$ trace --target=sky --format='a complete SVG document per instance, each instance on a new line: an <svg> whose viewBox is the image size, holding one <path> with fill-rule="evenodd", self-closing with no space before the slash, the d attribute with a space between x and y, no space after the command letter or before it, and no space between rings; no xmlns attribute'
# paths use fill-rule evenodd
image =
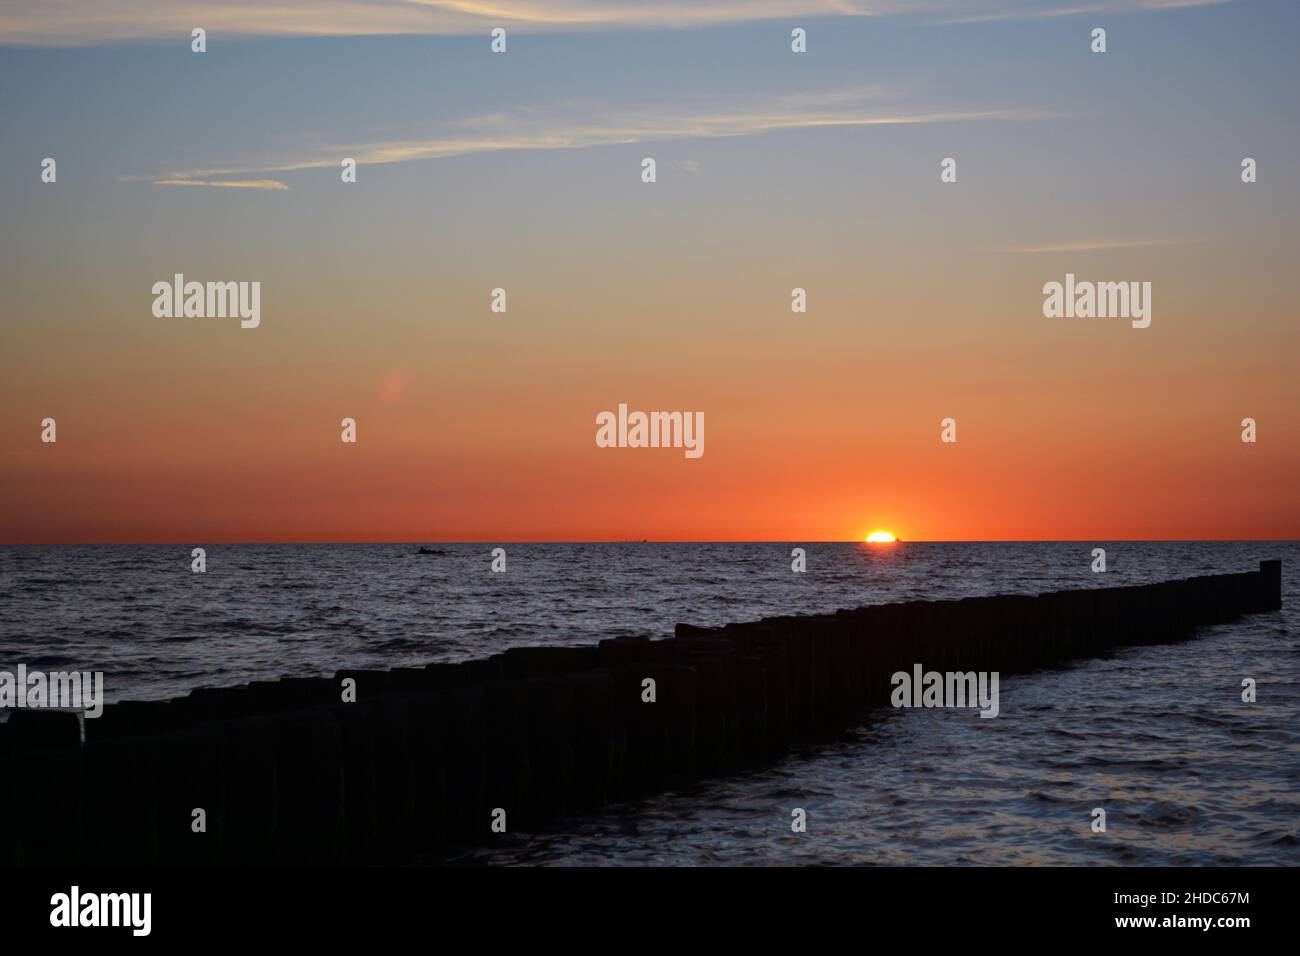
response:
<svg viewBox="0 0 1300 956"><path fill-rule="evenodd" d="M11 0L0 24L0 543L525 540L851 540L884 528L908 540L1300 538L1300 297L1293 279L1300 252L1300 66L1293 50L1300 8L1289 2L938 0L931 2L417 2L410 0L256 3ZM1043 286L1070 273L1082 280L1151 282L1151 324L1043 316ZM261 282L261 323L154 316L152 286L179 273L193 280ZM596 416L619 407L704 413L706 451L597 447ZM1257 160L1258 181L1241 182L1242 158ZM191 52L192 28L207 30L207 52ZM341 182L342 158L357 160L357 182ZM791 52L793 28L807 30L807 53ZM489 50L494 27L507 31L506 53ZM340 441L343 418L356 419L357 442ZM492 289L507 290L507 312L490 310ZM806 289L807 312L791 312L793 288ZM1095 27L1106 29L1107 52L1090 52ZM957 182L940 182L945 157L956 159ZM1241 441L1244 417L1257 420L1257 442ZM57 160L57 182L42 182L43 158ZM940 441L944 418L957 421L957 442ZM656 159L656 182L641 181L643 158ZM43 419L56 420L57 442L42 442Z"/></svg>

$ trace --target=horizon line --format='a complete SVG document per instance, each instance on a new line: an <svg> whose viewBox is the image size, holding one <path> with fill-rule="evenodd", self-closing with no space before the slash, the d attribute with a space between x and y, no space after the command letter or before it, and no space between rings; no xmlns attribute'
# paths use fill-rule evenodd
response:
<svg viewBox="0 0 1300 956"><path fill-rule="evenodd" d="M420 545L643 544L866 544L865 537L861 538L831 539L815 538L761 539L660 539L610 538L575 539L439 539L435 538L327 540L262 540L210 541L203 546L327 546ZM899 539L893 542L879 542L874 544L1091 544L1099 542L1122 543L1194 543L1291 544L1300 543L1300 538L1246 538L1224 537L1198 538L1121 538L1100 536L1093 538L1005 538ZM0 548L23 547L198 547L202 539L183 540L0 542Z"/></svg>

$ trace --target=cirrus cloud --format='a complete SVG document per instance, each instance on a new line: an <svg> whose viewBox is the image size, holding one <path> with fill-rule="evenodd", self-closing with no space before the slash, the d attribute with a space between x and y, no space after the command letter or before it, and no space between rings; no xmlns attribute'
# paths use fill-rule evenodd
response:
<svg viewBox="0 0 1300 956"><path fill-rule="evenodd" d="M262 190L289 190L289 185L273 179L235 180L217 180L186 178L165 178L152 180L152 185L175 186L186 186L257 189Z"/></svg>
<svg viewBox="0 0 1300 956"><path fill-rule="evenodd" d="M573 149L673 140L722 138L818 128L888 126L983 121L1025 121L1054 118L1060 114L1035 109L934 107L903 103L897 93L877 86L769 96L735 96L680 99L651 106L622 107L588 101L493 113L462 120L424 134L375 139L368 142L336 142L304 147L295 142L277 153L222 159L168 172L162 177L132 177L172 183L213 180L233 176L262 176L338 166L341 156L353 157L361 165L379 165L450 158L488 152Z"/></svg>
<svg viewBox="0 0 1300 956"><path fill-rule="evenodd" d="M1230 2L1234 0L869 0L281 0L260 3L207 0L7 0L0 10L0 45L82 46L131 41L188 41L191 29L202 26L213 37L312 37L416 34L451 35L477 33L499 26L526 31L575 31L637 29L681 29L776 19L916 15L947 23L1056 17L1095 13L1153 12Z"/></svg>

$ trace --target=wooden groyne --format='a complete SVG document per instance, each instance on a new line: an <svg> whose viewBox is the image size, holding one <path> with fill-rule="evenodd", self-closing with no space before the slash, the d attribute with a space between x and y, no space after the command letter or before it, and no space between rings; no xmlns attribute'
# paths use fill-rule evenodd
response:
<svg viewBox="0 0 1300 956"><path fill-rule="evenodd" d="M888 705L891 674L922 664L928 669L1021 672L1122 646L1179 640L1195 627L1281 607L1281 561L1263 561L1258 571L1200 577L1139 586L879 605L820 615L780 617L710 629L679 625L671 640L613 639L582 647L519 647L483 660L380 671L343 671L331 678L294 678L195 692L168 702L120 702L86 723L84 743L76 714L17 710L0 733L0 865L309 864L388 863L435 859L465 845L493 840L493 811L504 810L508 830L528 830L560 815L768 762L794 745L836 736L873 706ZM355 681L355 702L342 702L347 680ZM204 832L195 830L197 809L203 810Z"/></svg>

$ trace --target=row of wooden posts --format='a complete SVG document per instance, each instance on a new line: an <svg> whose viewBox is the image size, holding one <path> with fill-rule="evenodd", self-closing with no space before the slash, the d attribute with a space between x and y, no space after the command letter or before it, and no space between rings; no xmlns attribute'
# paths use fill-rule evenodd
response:
<svg viewBox="0 0 1300 956"><path fill-rule="evenodd" d="M465 846L494 840L493 811L504 810L510 831L554 825L565 815L763 764L801 744L832 738L889 700L891 674L921 664L928 670L1022 672L1127 645L1182 640L1195 627L1281 607L1280 561L1264 561L1259 570L1136 586L891 604L703 628L680 624L670 640L610 639L593 646L518 647L485 659L382 671L345 670L329 678L290 678L229 688L199 689L177 700L110 704L97 720L51 711L13 711L0 733L0 865L375 864L437 861ZM355 688L355 702L342 702L347 686Z"/></svg>

